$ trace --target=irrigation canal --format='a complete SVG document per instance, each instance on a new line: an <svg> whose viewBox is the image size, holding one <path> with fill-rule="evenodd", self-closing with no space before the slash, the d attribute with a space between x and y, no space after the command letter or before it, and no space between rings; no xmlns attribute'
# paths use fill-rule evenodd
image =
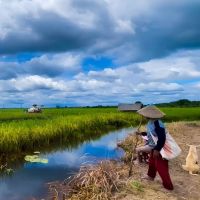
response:
<svg viewBox="0 0 200 200"><path fill-rule="evenodd" d="M123 151L117 147L117 142L123 139L126 135L132 131L132 128L128 128L122 129L116 131L112 131L104 135L99 138L84 142L75 147L69 149L66 144L66 148L59 150L57 148L49 153L40 152L39 156L48 160L48 163L39 163L35 162L33 163L24 161L21 165L16 168L11 176L0 176L0 200L32 200L34 196L38 199L42 199L47 191L47 185L46 183L58 180L63 180L70 176L79 170L81 164L86 163L94 163L104 159L119 159L123 155Z"/></svg>

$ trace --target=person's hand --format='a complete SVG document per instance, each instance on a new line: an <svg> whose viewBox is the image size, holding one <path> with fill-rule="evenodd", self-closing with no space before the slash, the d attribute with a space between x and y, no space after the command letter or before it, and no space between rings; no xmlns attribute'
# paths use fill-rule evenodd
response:
<svg viewBox="0 0 200 200"><path fill-rule="evenodd" d="M153 158L155 159L159 157L160 153L158 150L153 150Z"/></svg>

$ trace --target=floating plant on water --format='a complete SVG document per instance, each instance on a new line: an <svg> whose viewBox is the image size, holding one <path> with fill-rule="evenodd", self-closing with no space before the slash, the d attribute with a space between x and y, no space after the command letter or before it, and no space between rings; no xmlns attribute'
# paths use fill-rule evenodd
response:
<svg viewBox="0 0 200 200"><path fill-rule="evenodd" d="M47 164L48 163L48 159L42 158L37 155L26 155L24 159L25 159L25 161L33 163L40 163Z"/></svg>
<svg viewBox="0 0 200 200"><path fill-rule="evenodd" d="M39 151L35 151L34 154L40 154L40 152Z"/></svg>

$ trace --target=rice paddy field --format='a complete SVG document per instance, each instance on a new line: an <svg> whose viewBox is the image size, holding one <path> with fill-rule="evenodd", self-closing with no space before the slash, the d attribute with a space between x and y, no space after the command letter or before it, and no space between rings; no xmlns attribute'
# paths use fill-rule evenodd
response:
<svg viewBox="0 0 200 200"><path fill-rule="evenodd" d="M55 108L43 109L43 113L27 113L22 109L0 109L0 152L19 152L37 149L39 147L47 147L54 143L62 143L62 142L70 139L77 140L84 140L84 138L92 135L97 136L108 130L124 127L137 126L140 121L140 117L138 114L129 112L123 113L118 111L117 108L111 107L113 108L65 108L53 109ZM189 121L200 120L200 107L196 107L194 108L161 108L162 111L166 113L165 122L180 121Z"/></svg>

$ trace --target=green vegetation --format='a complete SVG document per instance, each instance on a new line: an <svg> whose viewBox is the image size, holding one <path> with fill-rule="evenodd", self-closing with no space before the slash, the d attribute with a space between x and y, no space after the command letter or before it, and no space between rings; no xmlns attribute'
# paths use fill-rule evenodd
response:
<svg viewBox="0 0 200 200"><path fill-rule="evenodd" d="M99 136L106 131L121 127L130 126L130 122L134 126L138 125L140 120L140 116L134 113L122 113L117 111L117 108L62 108L57 109L44 109L42 113L32 114L26 113L21 109L0 109L0 152L16 152L38 150L44 147L49 147L54 144L58 146L66 142L74 143L78 143L78 141L83 141L87 138ZM164 120L168 122L173 121L200 120L200 107L194 108L161 108L167 115Z"/></svg>
<svg viewBox="0 0 200 200"><path fill-rule="evenodd" d="M168 103L165 103L157 104L157 106L162 107L200 107L200 101L191 101L186 99L182 99L180 100Z"/></svg>
<svg viewBox="0 0 200 200"><path fill-rule="evenodd" d="M172 107L168 107L162 108L161 106L161 109L166 115L164 119L164 121L168 122L179 121L191 121L200 120L200 107L191 107L181 108L175 107L177 108Z"/></svg>
<svg viewBox="0 0 200 200"><path fill-rule="evenodd" d="M131 188L135 190L140 192L144 192L144 187L139 181L135 180L136 181L133 181L129 183Z"/></svg>
<svg viewBox="0 0 200 200"><path fill-rule="evenodd" d="M107 130L108 130L124 126L130 126L129 121L135 125L139 123L140 118L138 115L123 113L119 113L117 109L109 108L67 108L63 109L44 109L43 113L32 114L26 113L19 109L10 109L0 110L0 138L1 136L0 145L0 152L12 152L33 150L37 150L41 147L47 147L51 144L56 143L59 145L64 142L84 141L87 138L94 136L98 136Z"/></svg>

